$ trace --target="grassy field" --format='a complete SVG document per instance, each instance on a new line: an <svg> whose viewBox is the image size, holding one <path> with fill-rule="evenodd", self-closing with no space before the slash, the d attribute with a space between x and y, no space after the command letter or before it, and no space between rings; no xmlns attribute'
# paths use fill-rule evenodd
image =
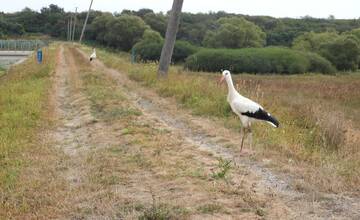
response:
<svg viewBox="0 0 360 220"><path fill-rule="evenodd" d="M289 172L303 177L304 181L316 186L323 191L340 192L347 190L358 191L360 180L360 151L358 147L360 143L359 131L360 127L360 94L357 89L360 85L360 74L353 73L329 76L314 74L283 76L270 75L262 76L243 74L234 76L234 81L240 93L253 99L260 103L281 121L280 129L274 129L263 123L259 123L254 126L254 139L258 159L269 158L274 160L273 166L283 172ZM98 56L108 66L128 74L130 78L154 89L163 96L175 97L181 105L192 110L194 114L208 117L212 117L222 120L225 126L232 129L240 129L240 123L232 113L226 101L226 86L217 86L216 81L220 74L198 73L185 71L180 67L171 68L168 79L156 80L157 64L131 64L128 55L124 53L114 53L98 49ZM298 188L306 188L306 185L300 184ZM89 52L89 48L81 48Z"/></svg>
<svg viewBox="0 0 360 220"><path fill-rule="evenodd" d="M64 45L59 52L58 63L67 65L59 65L56 72L54 88L58 88L52 94L63 97L59 104L60 111L55 110L54 119L57 113L62 112L69 117L57 116L66 123L57 122L54 136L59 138L55 145L65 150L65 157L55 158L55 169L51 170L53 177L49 182L58 187L44 194L37 199L43 205L29 210L41 218L87 219L91 218L122 219L202 219L214 215L221 219L226 219L235 216L247 219L252 219L265 214L268 196L254 192L250 189L253 185L254 176L248 174L246 180L242 179L244 168L234 169L230 161L215 157L211 153L199 150L169 128L160 123L137 106L134 98L125 87L120 84L116 77L111 77L103 66L94 66L75 49ZM67 125L81 121L73 127ZM45 161L44 166L49 167L49 162ZM65 175L65 183L60 177ZM133 92L138 89L131 87ZM79 180L73 182L74 177ZM40 189L47 188L41 185Z"/></svg>
<svg viewBox="0 0 360 220"><path fill-rule="evenodd" d="M0 77L4 75L5 75L6 71L5 69L0 66Z"/></svg>
<svg viewBox="0 0 360 220"><path fill-rule="evenodd" d="M0 79L0 173L0 192L2 201L0 205L0 210L12 209L14 207L7 207L8 202L18 195L21 191L17 189L18 183L18 178L22 170L31 163L32 159L27 157L29 152L40 147L36 145L37 134L41 124L43 112L46 108L45 104L47 100L47 91L50 84L49 79L54 69L55 63L55 48L51 47L43 51L46 58L41 66L35 63L35 59L29 59L22 64L14 66L8 70L8 74ZM18 208L23 208L20 195L17 204ZM0 214L3 214L1 210Z"/></svg>
<svg viewBox="0 0 360 220"><path fill-rule="evenodd" d="M357 192L359 180L358 132L359 125L356 88L359 82L359 75L327 76L319 75L269 76L240 75L234 77L239 91L261 103L281 121L281 128L275 129L264 123L254 124L255 153L251 158L237 156L240 124L226 103L226 86L216 84L217 74L185 72L179 67L172 67L168 79L156 80L156 64L131 64L128 54L98 50L99 59L119 71L115 71L96 61L89 64L88 57L68 43L45 50L45 61L42 66L34 63L34 58L13 67L0 80L0 166L0 219L29 219L36 218L55 219L113 218L136 219L208 218L215 216L221 219L236 217L247 219L288 217L290 210L295 210L293 216L335 216L349 217L356 216L358 202L355 197L345 197L326 192ZM284 181L290 186L283 189L273 190ZM268 185L269 181L275 181L276 186ZM156 92L170 99L162 99ZM90 48L82 47L89 53ZM201 145L196 141L201 137ZM267 180L268 174L273 179Z"/></svg>

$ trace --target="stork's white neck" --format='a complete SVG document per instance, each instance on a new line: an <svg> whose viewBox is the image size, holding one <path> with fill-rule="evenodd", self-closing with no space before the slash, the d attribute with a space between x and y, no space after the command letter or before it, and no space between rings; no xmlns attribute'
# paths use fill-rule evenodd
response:
<svg viewBox="0 0 360 220"><path fill-rule="evenodd" d="M225 81L226 80L228 88L228 97L230 98L234 96L235 94L239 94L238 93L234 87L232 79L230 73L227 77L226 75Z"/></svg>

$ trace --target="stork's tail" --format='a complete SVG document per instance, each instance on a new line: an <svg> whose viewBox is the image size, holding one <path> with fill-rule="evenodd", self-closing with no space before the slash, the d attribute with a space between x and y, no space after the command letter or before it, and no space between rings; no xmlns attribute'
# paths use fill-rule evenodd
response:
<svg viewBox="0 0 360 220"><path fill-rule="evenodd" d="M252 118L265 121L272 125L273 126L277 128L278 126L279 128L279 124L278 120L269 113L264 110L265 109L260 108L255 112L250 112L250 111L243 113L240 114L245 115L251 118Z"/></svg>

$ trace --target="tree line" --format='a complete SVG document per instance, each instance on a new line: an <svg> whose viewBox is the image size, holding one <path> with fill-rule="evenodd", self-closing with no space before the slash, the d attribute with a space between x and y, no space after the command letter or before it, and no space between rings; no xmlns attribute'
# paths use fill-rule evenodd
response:
<svg viewBox="0 0 360 220"><path fill-rule="evenodd" d="M185 58L197 52L203 48L212 48L229 49L259 48L268 47L285 47L304 53L314 53L326 59L339 70L354 70L358 69L360 61L360 19L336 19L332 16L326 19L320 19L307 16L299 19L291 18L275 18L267 16L252 16L228 13L221 12L197 13L182 13L177 39L174 56L179 58L173 61L185 62ZM150 9L141 9L137 11L124 10L120 13L112 13L97 11L91 11L85 36L85 40L97 43L107 47L128 51L134 48L139 52L139 58L144 61L151 60L157 60L160 54L167 25L169 13L156 13ZM11 13L0 13L0 37L4 38L38 33L61 39L66 39L67 22L74 13L66 12L55 4L41 9L39 12L26 8L19 12ZM76 15L78 20L75 36L75 40L80 34L81 27L86 17L86 12L81 12ZM259 54L263 50L257 50L255 54ZM231 54L244 54L232 51ZM273 51L283 51L275 49Z"/></svg>

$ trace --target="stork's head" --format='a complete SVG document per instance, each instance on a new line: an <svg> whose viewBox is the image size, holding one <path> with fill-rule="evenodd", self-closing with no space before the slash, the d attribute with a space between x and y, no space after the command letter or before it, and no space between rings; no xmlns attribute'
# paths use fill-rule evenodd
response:
<svg viewBox="0 0 360 220"><path fill-rule="evenodd" d="M227 80L231 78L230 73L230 71L229 70L226 70L222 71L222 76L219 81L219 83L221 83L225 80Z"/></svg>

